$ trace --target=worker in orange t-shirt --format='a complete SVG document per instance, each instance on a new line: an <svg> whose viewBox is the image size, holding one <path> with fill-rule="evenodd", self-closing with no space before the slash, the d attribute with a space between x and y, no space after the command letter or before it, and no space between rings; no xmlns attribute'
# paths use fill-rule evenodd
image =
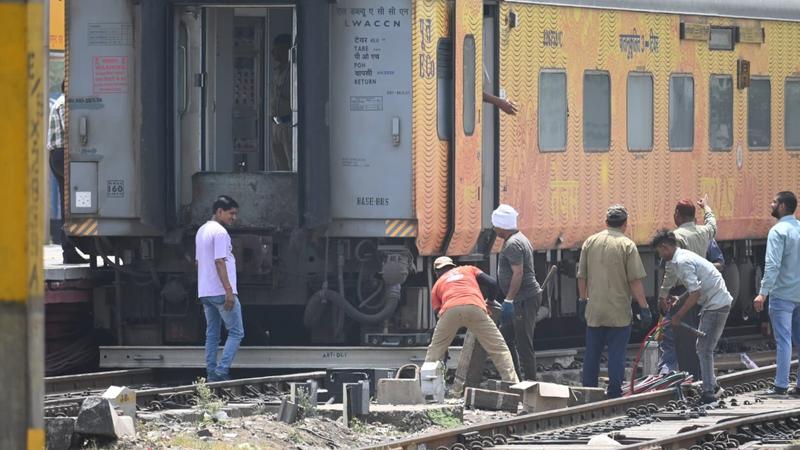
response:
<svg viewBox="0 0 800 450"><path fill-rule="evenodd" d="M433 362L441 360L459 329L465 327L474 334L493 362L503 381L518 382L511 355L502 335L489 315L489 311L478 284L479 280L496 286L496 281L474 266L456 266L450 257L443 256L434 260L434 269L438 278L432 289L431 296L432 307L439 317L426 355L425 362Z"/></svg>

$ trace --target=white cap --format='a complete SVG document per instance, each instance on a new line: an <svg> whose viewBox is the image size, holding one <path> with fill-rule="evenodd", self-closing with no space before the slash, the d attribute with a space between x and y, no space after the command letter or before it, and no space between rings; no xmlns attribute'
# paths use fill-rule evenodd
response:
<svg viewBox="0 0 800 450"><path fill-rule="evenodd" d="M505 204L501 204L492 214L492 224L494 227L506 230L517 230L517 221L518 213L512 206Z"/></svg>

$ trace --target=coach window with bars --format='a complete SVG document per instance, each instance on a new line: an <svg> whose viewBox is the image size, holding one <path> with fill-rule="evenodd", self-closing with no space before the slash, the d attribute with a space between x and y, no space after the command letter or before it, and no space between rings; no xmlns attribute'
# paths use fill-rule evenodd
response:
<svg viewBox="0 0 800 450"><path fill-rule="evenodd" d="M770 115L771 109L771 91L770 80L767 78L755 78L754 76L751 80L748 90L748 145L751 150L768 150L771 143L771 119Z"/></svg>
<svg viewBox="0 0 800 450"><path fill-rule="evenodd" d="M669 89L669 146L671 151L692 151L694 142L694 81L691 75L684 75L671 75Z"/></svg>
<svg viewBox="0 0 800 450"><path fill-rule="evenodd" d="M628 74L627 85L627 142L629 151L651 151L653 146L653 81L652 74L645 72L632 72Z"/></svg>
<svg viewBox="0 0 800 450"><path fill-rule="evenodd" d="M712 75L710 79L709 100L709 146L712 151L728 151L731 149L733 140L733 78L729 75Z"/></svg>
<svg viewBox="0 0 800 450"><path fill-rule="evenodd" d="M548 70L540 73L539 82L538 125L539 146L540 152L557 152L566 150L567 132L567 106L566 83L566 73L562 71Z"/></svg>
<svg viewBox="0 0 800 450"><path fill-rule="evenodd" d="M785 113L784 124L785 146L787 150L800 150L800 78L789 78L786 80L784 93L785 101Z"/></svg>
<svg viewBox="0 0 800 450"><path fill-rule="evenodd" d="M608 72L587 71L584 75L583 122L583 144L585 152L607 152L610 148L611 115L610 110L610 78Z"/></svg>

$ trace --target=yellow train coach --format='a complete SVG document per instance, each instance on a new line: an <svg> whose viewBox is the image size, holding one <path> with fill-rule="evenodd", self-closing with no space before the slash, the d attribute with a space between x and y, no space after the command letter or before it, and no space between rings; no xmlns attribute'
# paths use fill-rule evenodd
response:
<svg viewBox="0 0 800 450"><path fill-rule="evenodd" d="M498 199L519 209L521 228L542 249L579 247L581 241L601 227L606 206L621 202L630 209L629 234L640 246L660 227L671 226L674 205L679 199L707 194L719 220L719 240L763 239L772 223L768 205L777 191L800 189L800 11L786 2L648 1L503 1L492 5L477 1L419 1L414 4L414 152L416 159L416 211L419 221L418 249L423 253L436 253L448 236L450 253L468 254L486 220L487 206L481 207L486 175L481 167L496 165ZM441 139L443 120L430 120L445 113L436 91L443 86L424 64L433 57L447 57L451 38L455 55L455 135L450 143ZM493 106L477 102L483 89L508 98L519 108L514 116L487 110ZM446 237L442 220L446 215L448 162L452 171L454 230ZM474 127L474 118L497 122L480 125ZM446 158L448 146L455 146L451 161Z"/></svg>

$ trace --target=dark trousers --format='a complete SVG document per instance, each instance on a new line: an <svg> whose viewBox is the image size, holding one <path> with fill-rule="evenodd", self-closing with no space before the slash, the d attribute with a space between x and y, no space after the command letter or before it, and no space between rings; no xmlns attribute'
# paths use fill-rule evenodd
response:
<svg viewBox="0 0 800 450"><path fill-rule="evenodd" d="M504 325L501 330L511 353L513 362L520 380L536 380L537 367L534 346L534 334L536 322L536 317L541 301L541 293L532 298L514 301L514 318L513 323Z"/></svg>
<svg viewBox="0 0 800 450"><path fill-rule="evenodd" d="M599 374L601 354L607 345L608 351L608 366L609 384L607 390L607 397L612 398L622 397L621 387L624 376L627 344L630 338L631 326L624 327L587 327L586 336L585 352L583 366L582 381L583 387L597 387Z"/></svg>
<svg viewBox="0 0 800 450"><path fill-rule="evenodd" d="M50 168L57 181L59 193L59 201L62 206L62 218L59 220L58 227L63 255L65 259L70 258L79 257L74 246L67 237L63 227L63 218L65 215L63 212L67 209L68 205L64 205L64 184L65 180L64 169L64 148L57 148L49 151L49 162Z"/></svg>

